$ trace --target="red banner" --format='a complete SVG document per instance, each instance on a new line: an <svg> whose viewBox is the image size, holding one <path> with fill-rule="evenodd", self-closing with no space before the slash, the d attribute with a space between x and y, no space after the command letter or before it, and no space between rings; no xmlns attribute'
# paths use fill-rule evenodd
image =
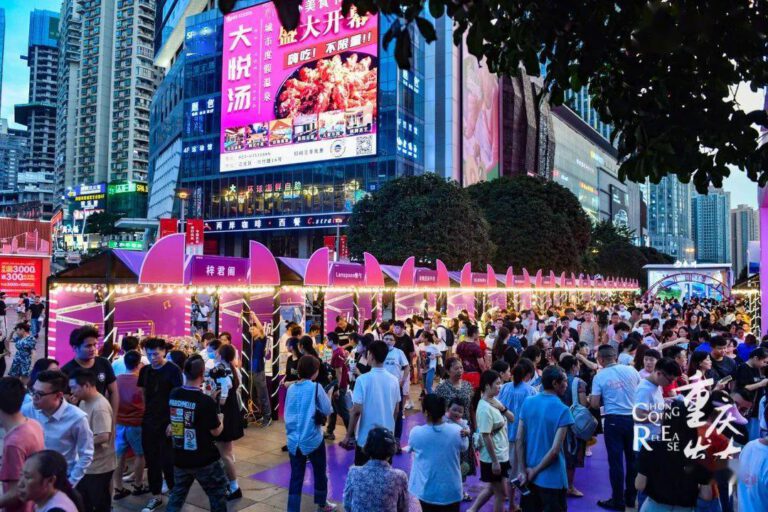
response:
<svg viewBox="0 0 768 512"><path fill-rule="evenodd" d="M37 294L42 294L42 283L43 263L41 258L19 258L0 256L0 291L6 292L10 296L16 296L20 293L33 291Z"/></svg>
<svg viewBox="0 0 768 512"><path fill-rule="evenodd" d="M203 219L188 219L186 222L186 254L203 255L204 239L204 223Z"/></svg>
<svg viewBox="0 0 768 512"><path fill-rule="evenodd" d="M349 258L349 252L347 242L347 235L341 235L339 243L339 259L341 260ZM337 237L333 235L328 236L324 236L324 247L327 247L330 251L335 252L336 250L336 243Z"/></svg>
<svg viewBox="0 0 768 512"><path fill-rule="evenodd" d="M168 235L173 234L178 232L178 220L174 218L170 218L168 219L159 219L159 229L158 240Z"/></svg>

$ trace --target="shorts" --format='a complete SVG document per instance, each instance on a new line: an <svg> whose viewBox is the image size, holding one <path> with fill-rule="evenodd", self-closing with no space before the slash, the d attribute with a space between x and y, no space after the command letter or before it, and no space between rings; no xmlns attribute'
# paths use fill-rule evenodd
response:
<svg viewBox="0 0 768 512"><path fill-rule="evenodd" d="M497 475L492 472L492 463L487 463L480 460L480 480L487 483L500 482L504 479L508 478L510 467L509 461L500 462L501 469L501 473Z"/></svg>
<svg viewBox="0 0 768 512"><path fill-rule="evenodd" d="M116 427L115 448L116 454L119 457L125 454L128 450L130 448L136 456L143 456L143 451L141 439L142 431L142 426L130 426L117 424Z"/></svg>

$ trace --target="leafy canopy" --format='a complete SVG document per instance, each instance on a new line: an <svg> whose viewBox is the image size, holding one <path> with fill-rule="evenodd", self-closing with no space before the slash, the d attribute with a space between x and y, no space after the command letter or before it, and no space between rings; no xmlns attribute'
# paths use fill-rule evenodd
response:
<svg viewBox="0 0 768 512"><path fill-rule="evenodd" d="M421 176L402 177L386 182L379 190L357 202L353 208L347 231L349 248L352 256L358 258L366 251L374 254L381 263L400 264L412 255L431 262L439 258L450 268L461 268L468 260L482 269L490 262L496 248L490 240L488 223L464 191L452 182L447 182L435 174L428 173Z"/></svg>
<svg viewBox="0 0 768 512"><path fill-rule="evenodd" d="M621 164L619 177L642 183L647 179L656 184L666 174L676 175L683 183L693 181L698 191L705 193L710 183L719 188L730 172L729 164L745 171L750 179L764 186L768 181L768 145L758 148L755 124L768 127L768 117L763 109L742 113L733 96L734 85L748 81L754 90L768 85L768 0L586 0L565 2L561 0L354 0L343 0L345 14L353 4L361 12L375 12L394 20L382 40L386 47L394 40L396 61L403 68L410 68L412 53L410 26L415 25L426 41L433 42L437 36L433 25L425 16L427 11L436 18L447 14L454 22L454 43L459 43L466 32L469 53L485 60L491 71L512 77L521 64L531 76L538 76L542 65L545 69L545 89L554 105L562 104L566 90L577 91L588 84L592 102L602 120L613 125ZM300 0L274 0L282 23L290 30L298 26ZM218 0L224 13L234 8L234 0Z"/></svg>

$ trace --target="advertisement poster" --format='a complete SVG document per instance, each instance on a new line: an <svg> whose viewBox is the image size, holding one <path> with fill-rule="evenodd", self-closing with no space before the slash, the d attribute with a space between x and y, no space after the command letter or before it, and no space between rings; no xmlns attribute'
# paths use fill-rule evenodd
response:
<svg viewBox="0 0 768 512"><path fill-rule="evenodd" d="M296 30L286 31L280 24L274 3L268 2L232 13L224 17L223 46L220 169L225 172L315 161L372 155L376 153L378 73L378 21L376 15L360 15L353 6L346 19L341 13L342 0L303 0L299 25Z"/></svg>
<svg viewBox="0 0 768 512"><path fill-rule="evenodd" d="M173 234L178 232L178 220L174 218L169 218L167 219L159 219L159 233L158 240L168 235Z"/></svg>
<svg viewBox="0 0 768 512"><path fill-rule="evenodd" d="M5 254L32 255L41 256L50 256L51 252L51 223L47 221L40 221L11 218L0 218L0 253Z"/></svg>
<svg viewBox="0 0 768 512"><path fill-rule="evenodd" d="M203 255L204 237L204 223L202 219L188 219L186 222L186 254Z"/></svg>
<svg viewBox="0 0 768 512"><path fill-rule="evenodd" d="M16 297L19 293L33 291L38 294L42 293L42 277L43 269L42 260L38 258L8 258L0 256L0 289L12 297Z"/></svg>
<svg viewBox="0 0 768 512"><path fill-rule="evenodd" d="M462 186L468 186L481 181L487 181L497 178L499 174L500 104L499 80L496 75L489 72L487 65L478 63L477 58L468 51L465 42L462 54L462 156Z"/></svg>

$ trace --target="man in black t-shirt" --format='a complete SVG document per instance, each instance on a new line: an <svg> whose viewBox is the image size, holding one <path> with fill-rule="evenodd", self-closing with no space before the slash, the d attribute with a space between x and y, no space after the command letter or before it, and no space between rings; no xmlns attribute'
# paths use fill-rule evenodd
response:
<svg viewBox="0 0 768 512"><path fill-rule="evenodd" d="M752 406L746 415L749 421L748 425L749 439L750 441L758 438L760 432L758 415L759 404L766 392L766 388L768 385L768 379L763 374L763 370L768 364L768 350L762 348L758 348L751 351L747 362L738 366L733 375L735 386L735 392L739 394L745 401L751 402Z"/></svg>
<svg viewBox="0 0 768 512"><path fill-rule="evenodd" d="M113 420L115 419L119 406L119 395L115 375L111 365L107 359L97 356L97 346L99 335L98 330L91 326L83 326L73 331L70 335L70 344L76 356L60 369L69 377L74 371L80 368L89 370L97 376L96 389L109 400L113 413Z"/></svg>
<svg viewBox="0 0 768 512"><path fill-rule="evenodd" d="M350 333L355 332L355 328L349 324L344 316L338 315L336 318L336 326L334 330L335 333L338 334L339 340L338 346L344 347L350 343L349 337Z"/></svg>
<svg viewBox="0 0 768 512"><path fill-rule="evenodd" d="M41 296L36 296L33 303L29 307L30 315L31 335L36 338L40 330L41 322L41 317L45 310L45 305L41 301Z"/></svg>
<svg viewBox="0 0 768 512"><path fill-rule="evenodd" d="M200 355L193 355L184 364L185 386L171 390L168 404L170 408L170 424L168 430L172 439L174 458L174 485L169 496L166 512L177 512L181 511L191 486L196 479L209 498L211 512L226 512L228 481L219 452L213 440L223 431L223 415L214 399L202 393L201 388L205 371L205 363Z"/></svg>
<svg viewBox="0 0 768 512"><path fill-rule="evenodd" d="M725 353L727 342L726 338L719 336L713 336L710 341L711 351L710 356L712 363L712 370L714 383L718 383L721 379L734 374L737 364L732 358L726 356Z"/></svg>
<svg viewBox="0 0 768 512"><path fill-rule="evenodd" d="M168 403L171 390L182 385L181 371L176 365L166 359L166 341L160 338L149 338L145 344L145 351L150 364L141 368L139 375L137 385L144 390L145 408L142 424L142 447L144 452L148 483L152 497L142 511L151 512L162 506L162 482L164 476L169 489L174 487L173 451L166 431L170 422L170 413Z"/></svg>

